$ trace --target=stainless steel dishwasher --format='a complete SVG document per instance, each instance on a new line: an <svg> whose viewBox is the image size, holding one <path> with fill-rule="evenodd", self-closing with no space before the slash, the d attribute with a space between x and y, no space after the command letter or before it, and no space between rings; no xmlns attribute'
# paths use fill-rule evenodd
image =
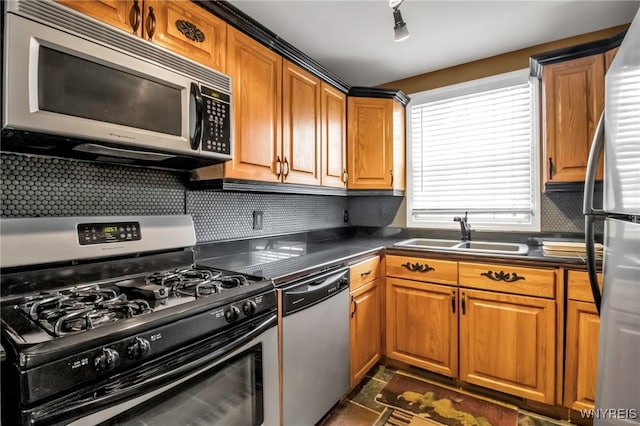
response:
<svg viewBox="0 0 640 426"><path fill-rule="evenodd" d="M312 426L322 418L349 390L349 275L346 266L302 279L281 288L280 295L282 318L281 328L282 338L282 397L283 411L282 420L284 426Z"/></svg>

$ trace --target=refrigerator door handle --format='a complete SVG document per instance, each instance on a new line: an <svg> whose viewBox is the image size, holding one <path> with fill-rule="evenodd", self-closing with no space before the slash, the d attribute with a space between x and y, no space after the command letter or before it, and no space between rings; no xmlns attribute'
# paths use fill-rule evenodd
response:
<svg viewBox="0 0 640 426"><path fill-rule="evenodd" d="M584 188L583 213L586 215L594 215L603 216L604 214L603 209L596 209L593 205L595 187L595 183L598 165L604 146L604 111L603 111L596 128L589 155Z"/></svg>
<svg viewBox="0 0 640 426"><path fill-rule="evenodd" d="M600 316L601 302L602 297L598 280L594 241L595 243L594 230L594 223L595 217L591 215L585 215L585 240L586 260L587 268L591 290L598 314Z"/></svg>
<svg viewBox="0 0 640 426"><path fill-rule="evenodd" d="M598 163L604 148L604 110L598 122L590 150L584 187L584 193L583 212L585 215L585 238L586 260L591 290L596 307L599 315L601 304L601 293L597 278L595 251L595 247L594 222L597 217L601 217L605 215L602 209L596 209L593 204L594 199L595 185Z"/></svg>

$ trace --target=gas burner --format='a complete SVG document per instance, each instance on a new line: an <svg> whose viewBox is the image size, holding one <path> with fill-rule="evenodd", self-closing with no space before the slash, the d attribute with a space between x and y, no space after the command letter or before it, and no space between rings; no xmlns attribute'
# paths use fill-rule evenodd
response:
<svg viewBox="0 0 640 426"><path fill-rule="evenodd" d="M47 293L26 298L19 306L21 310L48 332L54 336L58 336L94 328L98 326L115 320L119 318L129 318L153 311L150 306L145 300L128 300L125 294L119 294L115 289L96 285L75 288L54 293Z"/></svg>
<svg viewBox="0 0 640 426"><path fill-rule="evenodd" d="M249 282L245 276L241 275L232 275L224 276L220 271L215 274L210 274L211 278L202 280L195 274L190 274L184 279L172 286L172 290L175 294L185 296L192 296L197 298L214 294L221 293L225 290L239 287L249 285ZM197 269L189 272L212 272L210 271L201 269Z"/></svg>

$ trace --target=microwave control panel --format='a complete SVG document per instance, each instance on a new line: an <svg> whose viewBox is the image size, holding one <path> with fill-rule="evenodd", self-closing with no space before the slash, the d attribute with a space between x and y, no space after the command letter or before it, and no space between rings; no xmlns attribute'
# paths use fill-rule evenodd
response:
<svg viewBox="0 0 640 426"><path fill-rule="evenodd" d="M231 135L230 122L231 124L230 95L202 85L200 88L203 102L203 113L204 117L202 143L202 150L212 152L231 155Z"/></svg>

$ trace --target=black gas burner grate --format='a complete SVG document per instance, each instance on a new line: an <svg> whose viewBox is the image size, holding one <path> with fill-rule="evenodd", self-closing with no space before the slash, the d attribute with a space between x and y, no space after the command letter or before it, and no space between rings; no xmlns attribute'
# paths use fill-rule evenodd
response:
<svg viewBox="0 0 640 426"><path fill-rule="evenodd" d="M129 318L146 313L153 312L147 301L139 299L128 300L126 294L119 294L116 289L95 285L51 293L47 293L27 298L19 307L32 320L38 323L49 333L54 336L58 336L94 328L120 318Z"/></svg>

